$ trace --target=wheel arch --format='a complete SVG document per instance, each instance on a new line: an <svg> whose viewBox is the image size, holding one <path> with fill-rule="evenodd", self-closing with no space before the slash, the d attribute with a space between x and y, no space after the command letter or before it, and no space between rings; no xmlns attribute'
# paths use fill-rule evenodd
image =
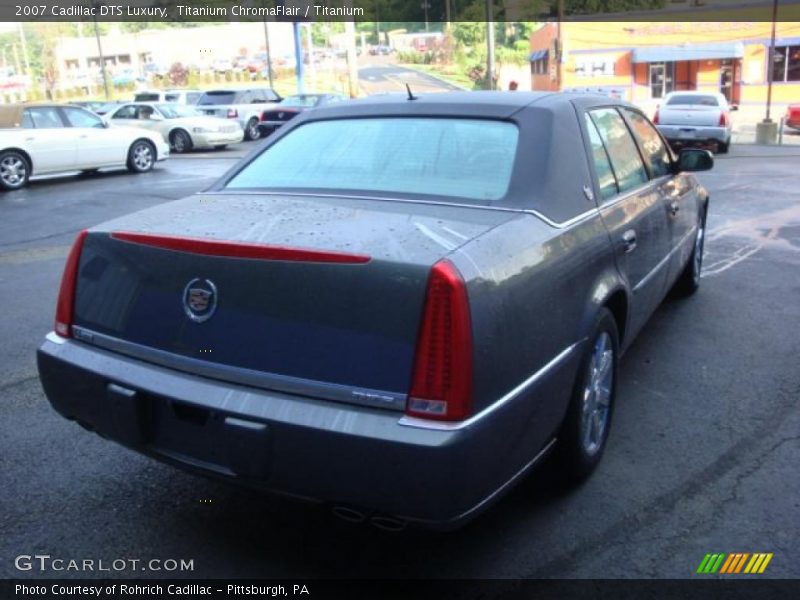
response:
<svg viewBox="0 0 800 600"><path fill-rule="evenodd" d="M590 298L581 325L581 332L580 339L584 339L592 326L598 311L602 308L607 308L612 314L617 326L620 348L624 347L628 341L628 324L630 311L631 295L626 284L615 269L609 268L600 275L591 289Z"/></svg>
<svg viewBox="0 0 800 600"><path fill-rule="evenodd" d="M33 175L34 169L34 164L31 155L27 151L22 148L18 147L8 147L1 150L0 149L0 153L10 151L12 151L20 153L26 161L30 172L29 176Z"/></svg>
<svg viewBox="0 0 800 600"><path fill-rule="evenodd" d="M147 137L137 137L132 140L129 146L128 151L129 154L135 144L139 142L145 142L150 145L156 157L156 161L158 158L158 145L151 139Z"/></svg>

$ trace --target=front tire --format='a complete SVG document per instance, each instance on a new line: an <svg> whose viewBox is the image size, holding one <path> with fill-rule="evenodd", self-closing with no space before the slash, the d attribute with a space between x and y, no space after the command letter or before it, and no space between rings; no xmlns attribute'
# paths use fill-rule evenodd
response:
<svg viewBox="0 0 800 600"><path fill-rule="evenodd" d="M156 152L155 148L150 142L143 140L138 140L132 144L129 150L127 164L128 169L135 173L143 173L152 170L156 161Z"/></svg>
<svg viewBox="0 0 800 600"><path fill-rule="evenodd" d="M254 117L247 122L245 129L245 139L248 141L253 141L258 140L261 136L261 132L258 126L258 120Z"/></svg>
<svg viewBox="0 0 800 600"><path fill-rule="evenodd" d="M589 477L601 460L607 441L615 402L619 343L617 324L611 312L603 306L598 313L588 340L588 345L581 362L566 416L560 431L554 457L562 483L570 486L577 485Z"/></svg>
<svg viewBox="0 0 800 600"><path fill-rule="evenodd" d="M182 153L187 152L192 149L193 144L190 136L186 131L180 130L175 130L170 136L170 144L173 151L177 153Z"/></svg>
<svg viewBox="0 0 800 600"><path fill-rule="evenodd" d="M30 167L26 158L22 153L14 150L8 150L0 153L0 189L11 191L20 189L27 184L30 176Z"/></svg>
<svg viewBox="0 0 800 600"><path fill-rule="evenodd" d="M706 212L704 210L696 235L694 247L691 255L683 271L677 280L674 285L673 290L678 296L688 296L694 294L699 288L701 275L704 246L706 219Z"/></svg>

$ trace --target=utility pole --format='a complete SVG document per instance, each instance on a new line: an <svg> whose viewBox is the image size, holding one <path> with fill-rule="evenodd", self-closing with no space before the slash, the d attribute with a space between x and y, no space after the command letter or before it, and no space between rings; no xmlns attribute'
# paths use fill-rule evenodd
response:
<svg viewBox="0 0 800 600"><path fill-rule="evenodd" d="M486 0L487 37L487 69L488 89L495 90L495 39L493 5L493 0Z"/></svg>
<svg viewBox="0 0 800 600"><path fill-rule="evenodd" d="M313 46L312 27L312 23L310 22L306 24L306 32L307 48L309 64L309 71L311 82L312 91L316 90L316 68L314 62Z"/></svg>
<svg viewBox="0 0 800 600"><path fill-rule="evenodd" d="M356 48L355 25L354 21L344 21L345 31L345 35L348 76L348 93L351 98L357 97L359 92L358 81L358 74Z"/></svg>
<svg viewBox="0 0 800 600"><path fill-rule="evenodd" d="M274 88L273 81L272 59L271 54L270 42L268 26L266 19L264 19L263 23L265 42L265 48L267 67L267 71L269 82L270 88Z"/></svg>
<svg viewBox="0 0 800 600"><path fill-rule="evenodd" d="M301 37L300 36L300 23L296 21L292 23L296 65L295 69L296 73L297 93L301 94L305 93L304 76L304 61Z"/></svg>
<svg viewBox="0 0 800 600"><path fill-rule="evenodd" d="M27 41L22 22L19 22L19 31L21 47L22 51L26 74L30 75L30 66L27 49Z"/></svg>
<svg viewBox="0 0 800 600"><path fill-rule="evenodd" d="M558 0L558 12L557 35L556 55L554 58L556 61L556 79L557 89L561 91L562 85L562 50L563 46L562 25L564 18L564 0Z"/></svg>
<svg viewBox="0 0 800 600"><path fill-rule="evenodd" d="M771 40L768 55L767 78L768 87L767 94L766 116L764 120L756 124L756 143L765 144L774 144L777 139L778 129L777 124L771 118L771 110L773 78L775 50L776 27L778 8L778 0L773 1Z"/></svg>
<svg viewBox="0 0 800 600"><path fill-rule="evenodd" d="M104 55L103 54L98 22L96 16L93 18L95 35L98 51L101 71L103 82L105 96L106 100L110 100L110 97L107 72ZM95 8L95 14L96 12L97 2L93 1L92 3Z"/></svg>
<svg viewBox="0 0 800 600"><path fill-rule="evenodd" d="M428 10L431 6L427 0L423 0L421 7L424 9L425 21L425 28L426 34L429 30L429 25Z"/></svg>

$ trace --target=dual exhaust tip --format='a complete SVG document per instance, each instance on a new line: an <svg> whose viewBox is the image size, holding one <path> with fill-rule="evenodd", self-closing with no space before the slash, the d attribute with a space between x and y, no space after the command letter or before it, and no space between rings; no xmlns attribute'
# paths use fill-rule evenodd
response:
<svg viewBox="0 0 800 600"><path fill-rule="evenodd" d="M391 532L399 532L404 530L407 525L407 521L387 515L369 515L354 508L343 506L334 506L331 511L335 516L345 521L352 523L367 523L381 530Z"/></svg>

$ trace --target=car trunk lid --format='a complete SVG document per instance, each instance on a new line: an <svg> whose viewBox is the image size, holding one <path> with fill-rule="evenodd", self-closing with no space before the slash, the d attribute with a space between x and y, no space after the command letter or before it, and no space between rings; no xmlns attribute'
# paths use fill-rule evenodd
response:
<svg viewBox="0 0 800 600"><path fill-rule="evenodd" d="M721 108L717 106L683 105L674 105L670 104L663 107L659 110L659 124L665 125L706 127L711 126L718 126L720 121Z"/></svg>
<svg viewBox="0 0 800 600"><path fill-rule="evenodd" d="M411 379L415 347L431 265L490 228L519 215L513 212L395 202L268 195L208 194L170 203L108 223L89 232L81 257L75 305L75 337L159 364L215 378L314 397L403 410Z"/></svg>

